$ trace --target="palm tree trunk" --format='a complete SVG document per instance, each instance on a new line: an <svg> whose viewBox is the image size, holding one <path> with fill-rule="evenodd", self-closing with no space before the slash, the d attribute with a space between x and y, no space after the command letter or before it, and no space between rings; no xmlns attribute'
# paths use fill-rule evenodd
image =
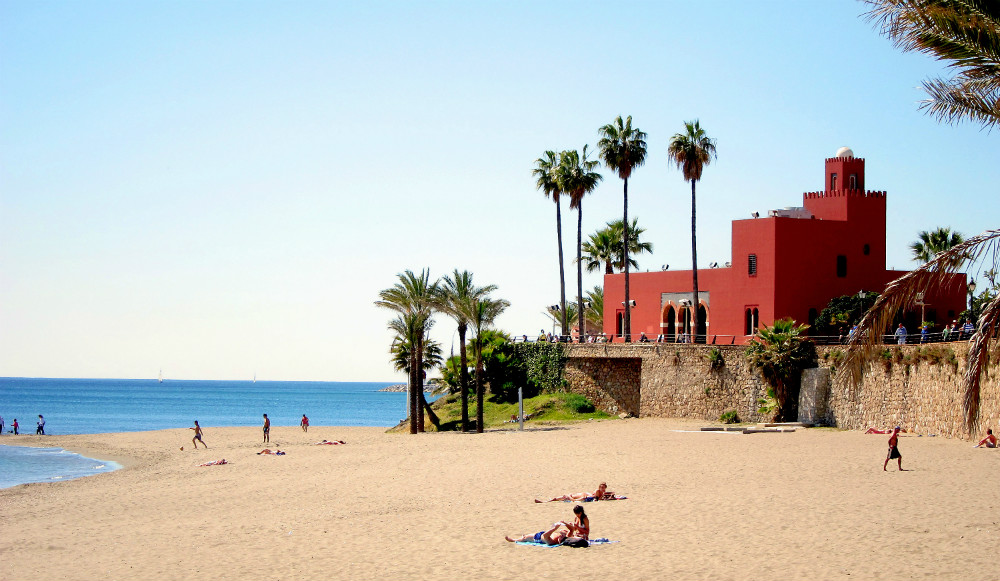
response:
<svg viewBox="0 0 1000 581"><path fill-rule="evenodd" d="M427 401L422 392L421 393L421 400L423 409L426 413L431 422L436 428L440 428L440 419Z"/></svg>
<svg viewBox="0 0 1000 581"><path fill-rule="evenodd" d="M578 319L578 335L580 344L585 342L584 333L583 284L582 283L582 200L578 207L578 229L577 252L577 265L578 299L577 303Z"/></svg>
<svg viewBox="0 0 1000 581"><path fill-rule="evenodd" d="M467 329L467 325L464 322L459 324L458 329L460 341L460 359L461 363L460 378L461 400L462 411L461 422L461 428L462 432L467 432L469 419L468 410L468 386L467 355L466 342L465 338Z"/></svg>
<svg viewBox="0 0 1000 581"><path fill-rule="evenodd" d="M409 371L408 409L410 422L410 434L418 434L416 418L416 410L417 406L416 391L417 387L416 376L416 354L414 349L411 349Z"/></svg>
<svg viewBox="0 0 1000 581"><path fill-rule="evenodd" d="M477 334L477 338L475 343L476 359L475 381L477 408L477 433L483 433L484 427L484 388L482 380L482 348L479 336L480 330Z"/></svg>
<svg viewBox="0 0 1000 581"><path fill-rule="evenodd" d="M423 405L425 402L423 391L423 369L422 365L423 349L423 338L424 332L422 328L416 343L416 379L415 386L416 397L417 431L424 432L424 409Z"/></svg>
<svg viewBox="0 0 1000 581"><path fill-rule="evenodd" d="M696 238L696 182L693 178L691 181L692 199L692 217L691 221L692 239L692 265L693 287L692 317L691 318L693 327L691 335L693 342L697 342L697 332L699 328L699 295Z"/></svg>
<svg viewBox="0 0 1000 581"><path fill-rule="evenodd" d="M625 297L624 326L625 342L631 342L630 313L630 279L629 256L629 237L628 216L627 177L624 181L623 243L624 281L624 299Z"/></svg>
<svg viewBox="0 0 1000 581"><path fill-rule="evenodd" d="M560 294L561 324L561 334L566 334L568 324L566 306L566 290L564 270L564 262L561 227L561 211L558 198L556 198L557 218L557 228L558 248L559 262Z"/></svg>

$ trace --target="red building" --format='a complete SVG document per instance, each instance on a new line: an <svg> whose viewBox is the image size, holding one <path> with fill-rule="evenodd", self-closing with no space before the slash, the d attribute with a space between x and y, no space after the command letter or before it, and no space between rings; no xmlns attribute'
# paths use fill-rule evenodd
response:
<svg viewBox="0 0 1000 581"><path fill-rule="evenodd" d="M835 157L826 159L823 191L804 193L802 206L770 211L767 216L732 221L732 262L716 268L699 268L699 302L701 329L691 329L692 271L633 273L630 277L630 297L636 304L631 311L631 327L634 341L643 331L651 340L663 333L670 342L685 333L706 337L707 342L743 343L762 325L770 325L777 319L789 317L799 322L812 322L832 298L867 291L882 292L887 284L907 271L886 271L886 192L865 190L865 159L854 157L850 148L841 148ZM956 275L955 283L924 297L925 319L942 325L954 319L965 307L966 288L965 275ZM624 274L605 275L605 302L604 333L620 337L624 312ZM921 309L917 306L907 319L909 331L916 331Z"/></svg>

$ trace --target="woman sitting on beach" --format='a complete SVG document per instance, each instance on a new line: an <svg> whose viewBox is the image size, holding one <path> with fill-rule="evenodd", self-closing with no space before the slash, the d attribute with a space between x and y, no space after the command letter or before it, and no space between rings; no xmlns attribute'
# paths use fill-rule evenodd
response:
<svg viewBox="0 0 1000 581"><path fill-rule="evenodd" d="M568 523L567 525L570 531L570 536L587 540L589 540L590 524L589 518L581 505L576 505L573 509L575 517L573 523Z"/></svg>
<svg viewBox="0 0 1000 581"><path fill-rule="evenodd" d="M536 503L560 501L570 501L587 502L603 500L613 500L618 499L614 492L608 491L606 483L602 482L593 493L578 493L566 494L554 497L546 501L535 499Z"/></svg>
<svg viewBox="0 0 1000 581"><path fill-rule="evenodd" d="M347 443L343 441L328 441L324 439L320 442L315 443L315 445L342 445Z"/></svg>
<svg viewBox="0 0 1000 581"><path fill-rule="evenodd" d="M265 449L257 453L259 455L285 455L286 453L281 451L277 449L273 451L269 449Z"/></svg>

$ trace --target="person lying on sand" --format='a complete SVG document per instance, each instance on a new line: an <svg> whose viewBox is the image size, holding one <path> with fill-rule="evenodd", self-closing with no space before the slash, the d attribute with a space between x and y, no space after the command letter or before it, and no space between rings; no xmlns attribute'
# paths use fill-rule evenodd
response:
<svg viewBox="0 0 1000 581"><path fill-rule="evenodd" d="M874 428L869 428L864 434L890 434L893 432L893 428L878 429ZM904 429L900 429L900 432L904 433L907 431Z"/></svg>
<svg viewBox="0 0 1000 581"><path fill-rule="evenodd" d="M324 439L324 440L321 441L314 444L315 445L342 445L347 443L341 440L339 441L328 441Z"/></svg>
<svg viewBox="0 0 1000 581"><path fill-rule="evenodd" d="M221 460L217 460L208 462L201 464L197 465L200 467L203 466L207 466L224 465L229 463L224 459L219 459Z"/></svg>
<svg viewBox="0 0 1000 581"><path fill-rule="evenodd" d="M557 496L545 501L541 500L535 499L536 503L560 501L571 501L586 502L604 500L613 500L621 498L617 496L614 492L608 491L606 483L602 482L593 493L584 493L586 492L567 494Z"/></svg>
<svg viewBox="0 0 1000 581"><path fill-rule="evenodd" d="M505 536L505 540L509 542L533 542L542 543L552 546L561 544L567 539L569 531L568 526L565 522L561 521L553 524L552 528L546 531L542 531L534 534L529 534L516 538ZM567 530L562 530L565 526Z"/></svg>
<svg viewBox="0 0 1000 581"><path fill-rule="evenodd" d="M281 451L277 449L273 451L269 449L265 449L257 453L259 455L285 455L286 453Z"/></svg>
<svg viewBox="0 0 1000 581"><path fill-rule="evenodd" d="M984 446L988 448L997 448L997 437L993 434L992 429L987 429L987 436L978 443L975 447L978 448Z"/></svg>

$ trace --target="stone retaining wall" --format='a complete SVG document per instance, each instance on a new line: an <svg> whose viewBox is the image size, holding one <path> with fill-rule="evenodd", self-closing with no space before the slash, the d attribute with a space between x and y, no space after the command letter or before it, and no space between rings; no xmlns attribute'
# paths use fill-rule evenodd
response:
<svg viewBox="0 0 1000 581"><path fill-rule="evenodd" d="M759 399L764 397L768 388L757 371L750 369L744 354L745 346L720 346L634 343L630 344L568 344L565 375L571 390L586 395L598 408L614 414L626 413L646 417L684 417L717 421L722 413L734 410L743 422L758 422L770 419L757 412ZM902 425L911 432L966 438L982 436L965 434L962 406L962 376L968 344L959 342L922 347L915 345L889 348L894 357L875 361L858 387L837 378L835 368L844 347L818 346L818 368L804 373L799 418L850 429ZM1000 369L995 364L981 382L980 431L1000 425ZM712 370L708 354L715 348L725 362L720 368Z"/></svg>

